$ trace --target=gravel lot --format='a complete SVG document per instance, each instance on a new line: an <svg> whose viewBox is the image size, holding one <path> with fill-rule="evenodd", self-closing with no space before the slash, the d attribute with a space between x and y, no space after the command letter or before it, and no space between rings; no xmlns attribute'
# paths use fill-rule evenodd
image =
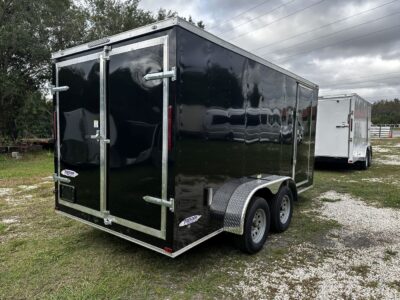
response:
<svg viewBox="0 0 400 300"><path fill-rule="evenodd" d="M392 208L385 208L373 206L359 198L354 197L347 193L340 193L332 190L321 194L313 201L314 208L303 213L319 218L336 221L340 225L338 229L333 229L322 239L312 242L307 241L298 246L291 247L287 256L272 265L268 261L258 260L248 264L243 272L243 279L236 285L230 288L222 288L225 292L234 297L268 299L272 297L276 299L297 299L302 298L331 299L400 299L400 210ZM400 165L400 156L391 151L398 151L398 145L390 146L373 147L376 152L381 153L374 163L380 165ZM399 184L398 178L366 178L361 180L373 183L387 183L395 185ZM274 243L275 238L273 235L270 242Z"/></svg>

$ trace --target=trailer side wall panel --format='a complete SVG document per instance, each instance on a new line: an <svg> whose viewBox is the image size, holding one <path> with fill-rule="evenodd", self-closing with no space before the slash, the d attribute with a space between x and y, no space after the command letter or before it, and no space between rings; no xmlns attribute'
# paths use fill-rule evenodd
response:
<svg viewBox="0 0 400 300"><path fill-rule="evenodd" d="M211 219L207 201L208 188L216 189L226 182L233 179L262 173L292 176L293 166L293 138L296 112L297 81L282 73L252 60L181 28L177 28L177 48L178 88L176 108L176 146L175 183L176 216L176 242L175 247L180 248L222 227L223 220ZM317 90L300 86L299 91L299 130L303 139L297 145L298 156L297 161L296 176L307 185L312 185L312 175L315 131L315 118L317 99ZM178 222L193 215L201 215L200 220L189 227L179 227Z"/></svg>

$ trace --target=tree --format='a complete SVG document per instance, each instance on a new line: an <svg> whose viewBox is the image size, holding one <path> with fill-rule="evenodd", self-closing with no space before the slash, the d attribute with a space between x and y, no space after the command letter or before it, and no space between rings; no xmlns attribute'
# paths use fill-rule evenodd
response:
<svg viewBox="0 0 400 300"><path fill-rule="evenodd" d="M35 107L40 111L48 106L45 102L41 90L45 81L50 79L50 56L51 50L57 47L67 47L82 41L84 36L84 16L70 0L37 0L33 1L27 0L3 0L0 4L0 129L0 137L6 136L14 140L22 133L22 124L34 114L26 107ZM50 118L45 126L50 127ZM34 123L33 126L25 126L25 128L35 128Z"/></svg>
<svg viewBox="0 0 400 300"><path fill-rule="evenodd" d="M375 124L400 124L400 100L397 98L392 101L383 100L376 102L372 105L372 122Z"/></svg>
<svg viewBox="0 0 400 300"><path fill-rule="evenodd" d="M138 8L139 0L84 0L77 5L73 0L1 0L0 7L0 141L6 137L10 138L15 141L20 136L36 136L49 133L51 126L51 107L45 100L43 94L43 85L51 79L51 63L50 56L51 52L80 44L141 26L170 17L177 16L176 12L161 9L155 14ZM197 26L204 27L203 22L199 21Z"/></svg>

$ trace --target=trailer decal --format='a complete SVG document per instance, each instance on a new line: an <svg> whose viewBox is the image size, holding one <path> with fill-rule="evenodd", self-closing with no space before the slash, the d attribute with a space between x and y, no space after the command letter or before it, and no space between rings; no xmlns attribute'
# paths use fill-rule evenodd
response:
<svg viewBox="0 0 400 300"><path fill-rule="evenodd" d="M179 227L181 227L189 225L198 221L201 217L201 215L195 215L184 219L184 220L179 223Z"/></svg>
<svg viewBox="0 0 400 300"><path fill-rule="evenodd" d="M65 176L74 178L78 176L79 174L76 172L72 170L65 169L61 171L61 174Z"/></svg>

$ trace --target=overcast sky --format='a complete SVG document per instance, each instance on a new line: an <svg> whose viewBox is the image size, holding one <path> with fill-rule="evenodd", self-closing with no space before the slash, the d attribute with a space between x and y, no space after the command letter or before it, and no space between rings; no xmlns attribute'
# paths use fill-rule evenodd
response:
<svg viewBox="0 0 400 300"><path fill-rule="evenodd" d="M320 95L326 95L356 92L368 100L400 98L400 0L253 0L171 0L167 1L153 0L143 0L139 3L141 8L156 12L160 7L177 11L180 16L192 16L195 21L203 20L208 31L226 40L281 66L320 85Z"/></svg>

